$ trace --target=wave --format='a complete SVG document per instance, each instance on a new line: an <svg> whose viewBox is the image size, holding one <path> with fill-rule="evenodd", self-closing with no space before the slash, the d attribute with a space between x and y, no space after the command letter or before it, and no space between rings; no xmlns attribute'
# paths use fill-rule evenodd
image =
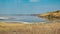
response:
<svg viewBox="0 0 60 34"><path fill-rule="evenodd" d="M0 22L11 23L16 23L27 24L34 24L32 22L28 22L20 21L0 21Z"/></svg>
<svg viewBox="0 0 60 34"><path fill-rule="evenodd" d="M0 17L0 19L9 19L9 17Z"/></svg>
<svg viewBox="0 0 60 34"><path fill-rule="evenodd" d="M11 19L17 19L13 17L0 17L0 20L4 20Z"/></svg>

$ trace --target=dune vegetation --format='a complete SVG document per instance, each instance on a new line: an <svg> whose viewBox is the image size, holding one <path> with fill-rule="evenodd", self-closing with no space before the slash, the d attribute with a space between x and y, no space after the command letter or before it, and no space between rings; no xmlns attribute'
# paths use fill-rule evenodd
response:
<svg viewBox="0 0 60 34"><path fill-rule="evenodd" d="M54 22L55 21L59 21L60 23L60 10L58 10L56 11L48 12L43 14L39 14L37 15L38 17L43 19L46 20Z"/></svg>
<svg viewBox="0 0 60 34"><path fill-rule="evenodd" d="M53 18L60 18L60 10L58 10L56 11L50 12L42 14L37 15L38 17L42 17Z"/></svg>
<svg viewBox="0 0 60 34"><path fill-rule="evenodd" d="M0 34L60 34L60 23L42 23L30 24L22 24L16 23L12 23L0 22Z"/></svg>

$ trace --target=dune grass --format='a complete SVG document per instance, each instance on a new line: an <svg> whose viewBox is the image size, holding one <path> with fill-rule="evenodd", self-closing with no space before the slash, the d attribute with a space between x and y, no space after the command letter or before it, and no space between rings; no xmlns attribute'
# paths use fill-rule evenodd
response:
<svg viewBox="0 0 60 34"><path fill-rule="evenodd" d="M0 21L0 34L60 34L60 23L43 23L31 24L25 24L13 23L7 23L3 22L1 23Z"/></svg>

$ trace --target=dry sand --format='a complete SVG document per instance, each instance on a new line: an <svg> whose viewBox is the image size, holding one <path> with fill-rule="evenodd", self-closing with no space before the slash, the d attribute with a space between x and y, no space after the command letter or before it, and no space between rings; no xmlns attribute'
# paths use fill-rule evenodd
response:
<svg viewBox="0 0 60 34"><path fill-rule="evenodd" d="M0 22L0 34L60 34L60 23L43 23L31 24L26 24L14 23L10 23Z"/></svg>

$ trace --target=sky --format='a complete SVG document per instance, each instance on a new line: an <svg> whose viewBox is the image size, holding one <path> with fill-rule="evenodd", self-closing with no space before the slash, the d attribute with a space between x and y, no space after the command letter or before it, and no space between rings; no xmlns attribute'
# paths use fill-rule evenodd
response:
<svg viewBox="0 0 60 34"><path fill-rule="evenodd" d="M60 10L60 0L0 0L0 14L39 14L52 11Z"/></svg>

